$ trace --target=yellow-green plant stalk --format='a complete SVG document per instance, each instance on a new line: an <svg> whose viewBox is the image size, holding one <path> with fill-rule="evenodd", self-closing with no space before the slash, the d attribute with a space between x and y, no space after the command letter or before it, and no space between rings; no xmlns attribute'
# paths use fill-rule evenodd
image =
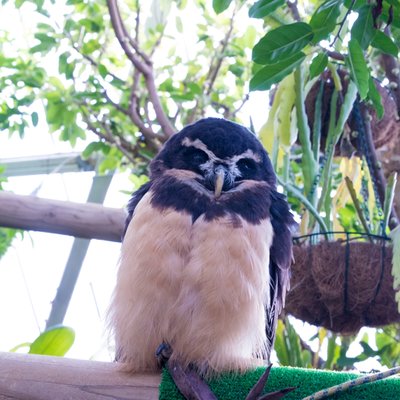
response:
<svg viewBox="0 0 400 400"><path fill-rule="evenodd" d="M314 206L315 195L310 199L311 192L318 170L318 165L317 161L314 157L310 137L310 130L308 125L305 107L304 75L303 69L301 66L296 69L294 73L296 97L296 109L298 130L299 138L302 150L302 169L304 181L304 193Z"/></svg>
<svg viewBox="0 0 400 400"><path fill-rule="evenodd" d="M397 181L397 172L393 172L389 177L387 181L386 189L385 189L384 212L382 226L382 234L385 235L389 220L393 204L394 197L395 193L395 189Z"/></svg>
<svg viewBox="0 0 400 400"><path fill-rule="evenodd" d="M396 292L395 298L398 305L398 310L400 314L400 225L391 231L389 235L392 241L393 246L392 261L392 269L393 283L393 287Z"/></svg>

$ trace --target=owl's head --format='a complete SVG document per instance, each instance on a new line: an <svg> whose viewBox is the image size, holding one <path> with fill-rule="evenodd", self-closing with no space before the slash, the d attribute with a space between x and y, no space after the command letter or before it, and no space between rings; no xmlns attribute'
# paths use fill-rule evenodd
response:
<svg viewBox="0 0 400 400"><path fill-rule="evenodd" d="M195 172L197 181L201 182L207 189L214 192L216 198L223 192L227 192L236 187L245 181L263 181L275 187L275 175L267 153L255 135L241 125L220 118L206 118L186 127L167 141L160 152L151 164L151 178L157 178L170 169Z"/></svg>

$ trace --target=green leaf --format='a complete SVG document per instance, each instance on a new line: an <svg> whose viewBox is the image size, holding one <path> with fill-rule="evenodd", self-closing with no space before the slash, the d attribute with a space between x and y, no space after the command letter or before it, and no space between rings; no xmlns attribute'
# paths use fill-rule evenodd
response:
<svg viewBox="0 0 400 400"><path fill-rule="evenodd" d="M104 64L99 63L98 65L98 69L100 74L102 78L105 78L108 74L109 73L107 68L106 68Z"/></svg>
<svg viewBox="0 0 400 400"><path fill-rule="evenodd" d="M310 42L313 36L312 29L308 24L301 22L296 22L296 23L285 25L277 28L267 33L254 47L252 57L253 61L259 64L270 64L283 61L296 55Z"/></svg>
<svg viewBox="0 0 400 400"><path fill-rule="evenodd" d="M389 54L395 57L399 56L398 55L398 47L391 38L384 33L378 30L376 30L375 34L371 42L371 45L385 53Z"/></svg>
<svg viewBox="0 0 400 400"><path fill-rule="evenodd" d="M101 29L101 25L94 20L92 19L86 18L82 18L78 23L86 28L86 31L91 32L99 32Z"/></svg>
<svg viewBox="0 0 400 400"><path fill-rule="evenodd" d="M38 124L38 118L39 120L38 113L36 112L32 112L31 114L31 118L33 126L36 127Z"/></svg>
<svg viewBox="0 0 400 400"><path fill-rule="evenodd" d="M48 330L44 332L31 344L29 352L31 354L36 354L58 356L64 356L74 343L75 338L75 334L73 329L65 326L57 326Z"/></svg>
<svg viewBox="0 0 400 400"><path fill-rule="evenodd" d="M33 36L40 41L40 43L29 50L30 53L33 54L37 52L46 53L50 51L57 43L56 39L49 35L45 33L37 33Z"/></svg>
<svg viewBox="0 0 400 400"><path fill-rule="evenodd" d="M364 56L363 52L360 45L356 39L352 39L349 41L348 48L349 52L346 58L346 62L350 70L351 76L357 87L359 93L362 100L366 98L369 90L369 82L370 74Z"/></svg>
<svg viewBox="0 0 400 400"><path fill-rule="evenodd" d="M342 2L339 0L327 0L319 6L312 16L310 22L314 35L312 41L315 44L321 40L326 38L336 27L336 21L340 14L340 7Z"/></svg>
<svg viewBox="0 0 400 400"><path fill-rule="evenodd" d="M372 76L370 76L369 81L369 86L368 97L372 102L375 109L377 115L380 120L383 116L384 114L384 108L382 102L381 96L374 82L374 80Z"/></svg>
<svg viewBox="0 0 400 400"><path fill-rule="evenodd" d="M90 39L90 40L83 44L81 50L84 55L89 55L93 53L95 51L101 48L101 45L97 39Z"/></svg>
<svg viewBox="0 0 400 400"><path fill-rule="evenodd" d="M98 151L102 151L104 155L105 154L109 151L109 146L106 144L102 142L93 142L89 143L82 153L82 157L85 159L89 158L92 153Z"/></svg>
<svg viewBox="0 0 400 400"><path fill-rule="evenodd" d="M249 16L253 18L263 18L267 16L274 11L280 6L282 6L285 4L285 0L259 0L249 8Z"/></svg>
<svg viewBox="0 0 400 400"><path fill-rule="evenodd" d="M278 63L272 64L267 65L258 71L252 78L250 82L250 91L261 90L269 90L272 84L280 82L283 78L294 70L297 66L301 64L305 57L305 53L300 52L290 58Z"/></svg>
<svg viewBox="0 0 400 400"><path fill-rule="evenodd" d="M66 53L62 53L59 57L59 72L60 74L64 74L67 79L71 79L73 78L73 74L75 67L75 63L70 60L69 59L71 55L69 52L64 52Z"/></svg>
<svg viewBox="0 0 400 400"><path fill-rule="evenodd" d="M232 0L213 0L213 7L214 11L218 14L221 13L228 8Z"/></svg>
<svg viewBox="0 0 400 400"><path fill-rule="evenodd" d="M352 39L357 39L362 49L367 49L371 41L375 34L376 30L373 23L373 16L372 9L374 6L370 5L366 5L358 10L358 17L356 21L355 21L351 30L351 35Z"/></svg>
<svg viewBox="0 0 400 400"><path fill-rule="evenodd" d="M311 64L310 67L310 79L311 79L319 75L323 72L326 67L328 63L328 58L326 54L324 53L320 53L313 59Z"/></svg>

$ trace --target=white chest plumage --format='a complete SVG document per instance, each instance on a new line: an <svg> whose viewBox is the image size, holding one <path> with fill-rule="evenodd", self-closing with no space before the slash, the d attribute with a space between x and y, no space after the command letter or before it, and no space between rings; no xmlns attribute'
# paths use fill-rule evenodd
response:
<svg viewBox="0 0 400 400"><path fill-rule="evenodd" d="M115 334L118 358L130 370L157 369L155 350L163 341L170 343L174 351L173 356L178 357L183 364L193 363L201 370L208 368L216 372L229 369L242 370L254 365L254 357L259 357L268 352L265 331L265 308L269 301L269 251L273 237L273 230L268 218L254 225L239 217L234 220L228 215L208 221L201 216L193 223L189 214L171 209L160 210L151 206L151 191L146 194L137 205L123 242L116 288L110 310L111 325Z"/></svg>

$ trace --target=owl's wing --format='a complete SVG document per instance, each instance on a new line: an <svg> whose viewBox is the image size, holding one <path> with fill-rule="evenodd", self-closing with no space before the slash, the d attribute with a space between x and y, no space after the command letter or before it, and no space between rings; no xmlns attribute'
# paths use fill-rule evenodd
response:
<svg viewBox="0 0 400 400"><path fill-rule="evenodd" d="M128 213L128 215L125 222L125 226L122 238L123 239L124 237L129 224L132 218L132 216L137 205L143 197L149 190L151 186L151 180L143 185L136 191L132 194L132 196L128 203L127 209Z"/></svg>
<svg viewBox="0 0 400 400"><path fill-rule="evenodd" d="M270 216L274 234L273 241L270 251L270 262L269 266L270 276L270 306L267 310L266 331L271 350L273 348L278 317L284 306L286 293L290 285L290 268L292 261L292 231L297 225L289 209L288 204L284 195L275 191L271 191L271 197Z"/></svg>

